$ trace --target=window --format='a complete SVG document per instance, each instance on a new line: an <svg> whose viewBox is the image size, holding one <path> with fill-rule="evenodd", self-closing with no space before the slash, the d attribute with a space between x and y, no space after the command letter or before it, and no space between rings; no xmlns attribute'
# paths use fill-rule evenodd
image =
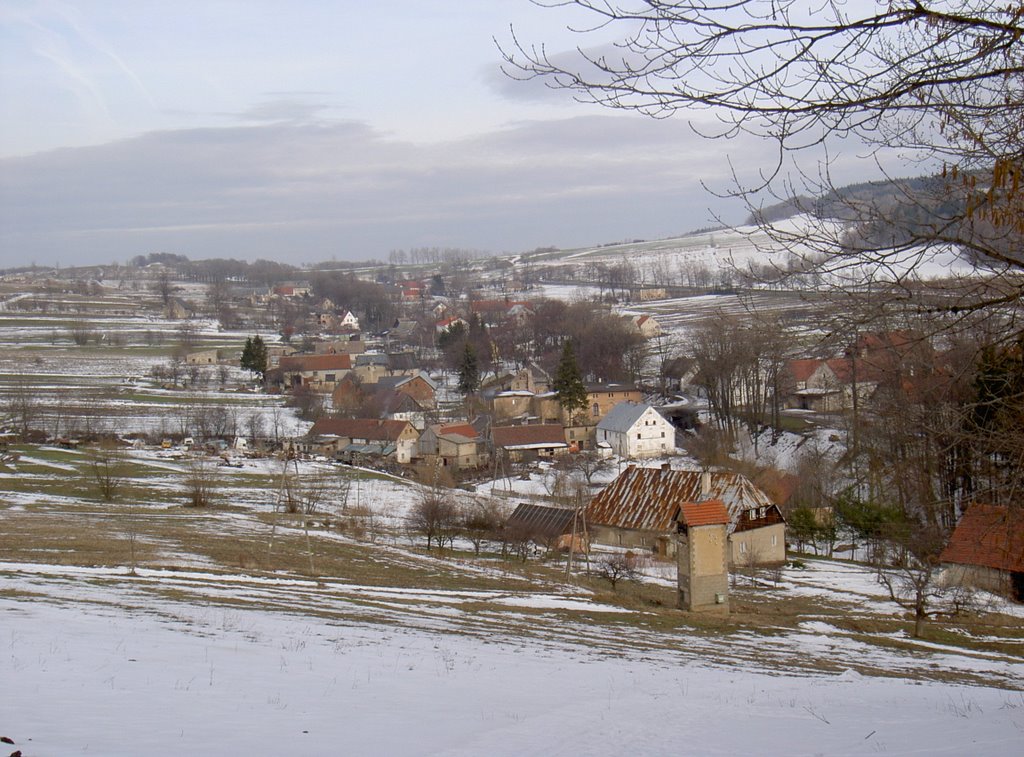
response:
<svg viewBox="0 0 1024 757"><path fill-rule="evenodd" d="M771 543L772 547L777 546L777 535L773 534L771 538Z"/></svg>
<svg viewBox="0 0 1024 757"><path fill-rule="evenodd" d="M639 433L637 433L637 439L640 440L641 438L641 434Z"/></svg>
<svg viewBox="0 0 1024 757"><path fill-rule="evenodd" d="M593 405L592 410L593 417L598 417L600 412L599 404L596 401Z"/></svg>
<svg viewBox="0 0 1024 757"><path fill-rule="evenodd" d="M747 550L747 546L746 542L741 541L739 547L740 545L740 553L746 553Z"/></svg>

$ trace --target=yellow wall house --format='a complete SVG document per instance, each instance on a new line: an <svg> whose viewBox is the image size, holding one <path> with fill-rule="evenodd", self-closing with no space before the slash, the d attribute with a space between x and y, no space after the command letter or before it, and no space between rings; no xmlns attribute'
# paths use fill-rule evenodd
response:
<svg viewBox="0 0 1024 757"><path fill-rule="evenodd" d="M665 557L675 557L677 533L684 504L721 500L729 514L728 537L729 559L732 566L775 565L785 562L785 521L779 509L767 495L742 475L724 471L671 470L666 464L659 468L642 468L631 465L608 486L596 495L586 509L586 519L591 538L595 543L646 550Z"/></svg>

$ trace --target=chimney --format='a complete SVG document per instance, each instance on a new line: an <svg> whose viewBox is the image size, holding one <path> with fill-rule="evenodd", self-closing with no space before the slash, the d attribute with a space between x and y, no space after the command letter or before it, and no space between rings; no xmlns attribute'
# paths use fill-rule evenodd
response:
<svg viewBox="0 0 1024 757"><path fill-rule="evenodd" d="M664 462L661 466L661 470L666 472L671 470L671 464L668 462Z"/></svg>
<svg viewBox="0 0 1024 757"><path fill-rule="evenodd" d="M701 471L700 486L700 492L702 499L710 498L711 486L711 471L705 468Z"/></svg>

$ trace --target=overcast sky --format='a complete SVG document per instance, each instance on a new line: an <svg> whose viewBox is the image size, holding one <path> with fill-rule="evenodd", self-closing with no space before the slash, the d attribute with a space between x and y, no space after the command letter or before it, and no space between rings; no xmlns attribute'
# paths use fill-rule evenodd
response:
<svg viewBox="0 0 1024 757"><path fill-rule="evenodd" d="M685 118L656 121L573 102L566 94L503 77L494 38L507 43L511 24L523 40L546 43L550 51L569 50L579 41L564 27L573 20L564 10L536 8L527 0L392 0L380 3L350 0L83 0L79 2L0 0L0 265L105 263L159 250L204 257L267 258L293 262L385 258L391 249L431 246L474 248L495 253L669 236L714 223L714 212L738 223L744 213L703 190L701 181L725 190L731 165L745 172L758 164L766 146L748 142L708 142L695 136Z"/></svg>

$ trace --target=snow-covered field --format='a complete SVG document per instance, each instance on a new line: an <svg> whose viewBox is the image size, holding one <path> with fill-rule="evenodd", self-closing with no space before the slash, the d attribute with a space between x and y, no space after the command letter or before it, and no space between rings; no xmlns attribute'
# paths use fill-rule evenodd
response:
<svg viewBox="0 0 1024 757"><path fill-rule="evenodd" d="M543 265L562 265L569 263L584 265L615 264L628 261L637 272L638 283L649 285L687 285L686 272L693 268L704 268L712 273L748 271L751 266L768 266L785 271L792 256L812 258L821 251L800 241L809 234L830 238L838 233L840 226L796 216L773 224L786 242L771 238L764 230L751 226L741 226L691 234L676 238L581 249L545 259ZM862 266L845 270L836 282L853 280L868 275L890 278L911 276L921 280L970 274L973 266L950 250L938 250L927 253L910 251L884 269Z"/></svg>
<svg viewBox="0 0 1024 757"><path fill-rule="evenodd" d="M935 674L951 668L950 680L920 680L858 673L843 661L874 653L882 669L900 655L871 650L816 623L778 642L769 634L756 642L836 659L839 669L817 672L743 659L752 639L679 635L654 648L642 624L604 629L583 617L546 617L554 595L538 592L509 609L534 607L531 615L448 607L452 629L438 612L430 623L412 618L417 597L405 595L406 612L379 599L375 619L355 622L337 609L348 587L297 580L257 583L249 577L85 575L57 567L0 565L3 652L0 662L0 728L25 755L335 754L438 755L619 755L627 753L677 755L1019 754L1024 746L1024 696L1017 690L957 683L957 665L1002 672L1006 685L1020 685L1024 664L996 655L994 659L922 650L905 660ZM479 613L477 631L458 629L458 616ZM737 648L727 661L715 659L712 645ZM300 609L299 599L315 594L321 601ZM186 599L172 599L171 590L186 592Z"/></svg>
<svg viewBox="0 0 1024 757"><path fill-rule="evenodd" d="M66 303L51 296L48 312L17 311L18 294L7 300L9 306L0 312L0 390L31 388L41 418L36 422L55 436L79 433L149 434L155 436L183 434L182 425L189 423L189 415L208 407L224 407L239 436L255 424L269 437L286 438L302 434L311 424L298 420L293 411L283 408L283 397L238 389L252 384L252 376L231 363L230 356L239 353L249 333L219 330L215 321L196 319L185 322L138 314L131 299L117 293ZM151 376L155 368L169 366L176 351L193 351L221 349L229 359L224 365L192 366L200 382L186 390L163 388L164 381ZM76 327L92 335L88 344L76 345L70 334ZM189 376L189 365L178 368L182 379ZM276 335L263 334L270 344L278 340ZM182 347L185 331L191 346ZM68 312L54 312L65 304Z"/></svg>
<svg viewBox="0 0 1024 757"><path fill-rule="evenodd" d="M0 493L0 555L33 555L0 563L0 732L26 755L330 754L559 755L682 754L1018 754L1024 743L1024 648L1018 636L994 626L962 633L963 642L910 639L899 625L900 610L885 597L869 568L847 563L808 559L806 569L787 568L773 581L740 579L734 593L739 619L699 623L661 605L629 601L595 584L566 584L559 573L531 574L491 553L480 559L422 552L422 539L405 531L406 518L421 489L405 480L358 471L345 499L324 502L306 539L299 519L268 520L281 462L255 459L218 472L229 510L198 511L175 507L187 463L160 451L131 450L140 496L135 514L83 494L52 494L48 488L83 477L86 454L40 446L8 469L11 474L56 477L22 491ZM83 563L72 538L108 529L121 545L132 530L142 557L135 576L128 573L125 550L110 551L108 561ZM373 514L377 534L362 540L324 525L348 513ZM277 569L243 570L229 563L237 552L255 549L268 557L276 536ZM672 565L653 563L648 570L650 586L672 587ZM302 477L352 470L325 462L301 462ZM36 530L66 538L29 549ZM304 572L304 549L316 558L315 578ZM217 553L224 538L238 547ZM860 629L881 622L881 632Z"/></svg>

